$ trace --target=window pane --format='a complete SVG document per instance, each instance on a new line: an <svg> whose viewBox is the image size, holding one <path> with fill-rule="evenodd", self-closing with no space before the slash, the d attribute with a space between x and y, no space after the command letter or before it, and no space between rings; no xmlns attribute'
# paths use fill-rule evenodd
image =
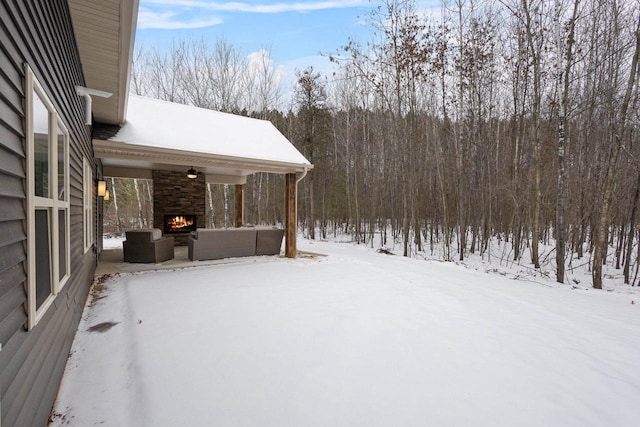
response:
<svg viewBox="0 0 640 427"><path fill-rule="evenodd" d="M40 307L51 294L51 268L50 245L50 234L49 209L39 209L35 211L35 255L36 277L36 309Z"/></svg>
<svg viewBox="0 0 640 427"><path fill-rule="evenodd" d="M68 243L67 240L66 209L60 209L58 214L59 232L59 280L61 280L66 276L68 272L66 271L67 265L67 247Z"/></svg>
<svg viewBox="0 0 640 427"><path fill-rule="evenodd" d="M94 230L93 207L94 184L92 165L85 159L83 160L84 186L84 194L83 198L84 210L84 248L86 252L93 244L94 240L93 236Z"/></svg>
<svg viewBox="0 0 640 427"><path fill-rule="evenodd" d="M67 196L65 193L65 183L66 185L65 176L66 148L66 135L62 132L61 128L61 124L58 125L57 146L58 170L58 200L63 201L67 201Z"/></svg>
<svg viewBox="0 0 640 427"><path fill-rule="evenodd" d="M44 104L34 90L33 95L33 115L34 149L34 174L35 196L50 198L49 191L49 143L48 139L49 125L49 113Z"/></svg>

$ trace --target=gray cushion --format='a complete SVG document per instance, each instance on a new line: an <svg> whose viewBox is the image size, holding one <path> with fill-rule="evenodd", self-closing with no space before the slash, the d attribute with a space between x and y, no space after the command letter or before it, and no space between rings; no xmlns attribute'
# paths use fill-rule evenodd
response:
<svg viewBox="0 0 640 427"><path fill-rule="evenodd" d="M126 231L126 239L131 241L148 242L158 240L162 238L162 230L155 228L147 228L149 229L132 230Z"/></svg>
<svg viewBox="0 0 640 427"><path fill-rule="evenodd" d="M267 228L265 227L257 228L256 255L279 255L284 234L284 230L276 227Z"/></svg>
<svg viewBox="0 0 640 427"><path fill-rule="evenodd" d="M204 260L259 255L272 255L280 253L284 230L273 227L245 227L241 228L221 229L209 229L199 228L188 240L189 259L194 260Z"/></svg>
<svg viewBox="0 0 640 427"><path fill-rule="evenodd" d="M188 242L189 250L189 258L192 260L199 260L218 259L230 257L234 257L251 256L255 255L256 245L256 231L253 229L197 229L195 237L190 237Z"/></svg>

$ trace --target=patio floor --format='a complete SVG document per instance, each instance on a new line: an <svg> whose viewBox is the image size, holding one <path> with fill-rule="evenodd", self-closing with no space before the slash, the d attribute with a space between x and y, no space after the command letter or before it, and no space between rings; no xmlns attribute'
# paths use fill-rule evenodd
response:
<svg viewBox="0 0 640 427"><path fill-rule="evenodd" d="M191 261L188 257L188 247L184 246L179 246L174 248L174 258L160 263L129 263L123 261L123 252L122 248L114 248L104 249L99 256L99 262L95 274L98 277L106 274L123 273L121 272L130 273L147 271L166 270L170 270L196 267L237 262L241 259L236 258L200 261Z"/></svg>
<svg viewBox="0 0 640 427"><path fill-rule="evenodd" d="M229 258L213 260L191 261L188 257L188 246L177 246L174 250L174 258L160 263L129 263L123 261L123 251L121 247L103 249L99 256L99 261L94 276L99 277L106 274L125 273L131 273L148 271L167 270L172 270L205 266L237 263L246 261L246 259L252 257L238 258ZM322 256L327 256L324 254L298 250L298 258L304 258ZM282 254L276 257L283 257Z"/></svg>

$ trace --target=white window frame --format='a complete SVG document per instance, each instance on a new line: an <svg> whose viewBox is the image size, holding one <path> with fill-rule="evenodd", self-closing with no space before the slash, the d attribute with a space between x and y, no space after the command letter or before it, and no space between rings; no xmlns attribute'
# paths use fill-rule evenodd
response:
<svg viewBox="0 0 640 427"><path fill-rule="evenodd" d="M28 328L32 329L42 318L70 277L70 223L69 162L69 133L61 118L29 66L25 64L26 85L25 98L26 111L27 151L26 163L27 175L27 253L28 291L27 300ZM49 197L35 196L34 139L34 104L33 97L35 93L41 101L49 113L48 124L49 163L48 172ZM35 211L45 208L49 213L49 255L51 292L45 301L38 308L36 298L36 272ZM66 200L59 200L58 187L58 131L61 131L64 147L63 168L64 184L63 193ZM61 210L65 216L65 264L66 274L60 279L59 222L59 216Z"/></svg>
<svg viewBox="0 0 640 427"><path fill-rule="evenodd" d="M83 224L84 246L84 251L85 253L91 249L94 243L94 228L93 205L93 183L94 181L93 168L91 164L87 159L83 157Z"/></svg>
<svg viewBox="0 0 640 427"><path fill-rule="evenodd" d="M66 269L66 274L61 278L54 282L56 294L60 292L68 280L71 274L71 268L70 249L71 243L70 238L71 234L70 231L71 227L70 220L70 168L69 164L70 140L70 135L68 130L62 121L58 116L57 127L61 130L64 137L64 169L63 173L64 177L64 192L66 200L61 200L56 196L57 206L57 211L59 216L61 210L64 210L66 229L65 237L66 241L65 253ZM57 272L55 277L59 277L59 262L56 265ZM59 176L58 164L56 161L56 176ZM59 232L59 221L56 224L56 231ZM59 242L57 242L55 247L59 249ZM56 234L56 240L60 234ZM56 156L55 152L53 155Z"/></svg>

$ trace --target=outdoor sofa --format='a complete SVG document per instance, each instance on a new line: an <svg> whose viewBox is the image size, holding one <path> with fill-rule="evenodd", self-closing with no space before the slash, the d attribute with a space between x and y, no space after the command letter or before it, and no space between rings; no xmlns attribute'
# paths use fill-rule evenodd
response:
<svg viewBox="0 0 640 427"><path fill-rule="evenodd" d="M208 229L200 228L193 232L188 241L188 255L190 260L208 260L232 257L240 257L260 255L276 255L280 253L284 230L270 227L242 227L244 228L221 229Z"/></svg>
<svg viewBox="0 0 640 427"><path fill-rule="evenodd" d="M126 239L123 243L123 257L125 262L136 263L158 263L174 258L174 237L164 237L160 229L154 228L152 229L131 230L126 232Z"/></svg>

